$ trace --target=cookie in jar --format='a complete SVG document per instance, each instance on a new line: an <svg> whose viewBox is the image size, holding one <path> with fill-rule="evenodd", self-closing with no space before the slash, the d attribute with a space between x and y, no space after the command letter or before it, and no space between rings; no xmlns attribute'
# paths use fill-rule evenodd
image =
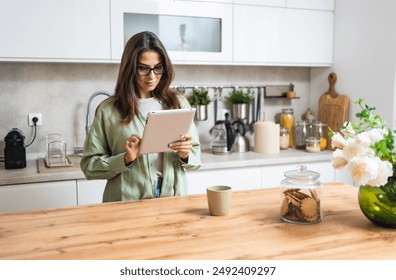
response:
<svg viewBox="0 0 396 280"><path fill-rule="evenodd" d="M322 188L322 184L319 180L320 175L318 172L307 170L306 166L298 166L296 170L284 172L285 178L281 183L281 198L280 215L281 219L287 222L298 224L311 224L320 222L322 218L321 204Z"/></svg>

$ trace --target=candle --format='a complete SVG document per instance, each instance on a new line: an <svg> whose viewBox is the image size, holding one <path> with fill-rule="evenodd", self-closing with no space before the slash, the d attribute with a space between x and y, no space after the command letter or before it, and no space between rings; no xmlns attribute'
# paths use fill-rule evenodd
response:
<svg viewBox="0 0 396 280"><path fill-rule="evenodd" d="M256 122L254 125L254 152L271 154L280 153L280 136L279 138L280 130L280 125L270 121L266 121L262 122Z"/></svg>

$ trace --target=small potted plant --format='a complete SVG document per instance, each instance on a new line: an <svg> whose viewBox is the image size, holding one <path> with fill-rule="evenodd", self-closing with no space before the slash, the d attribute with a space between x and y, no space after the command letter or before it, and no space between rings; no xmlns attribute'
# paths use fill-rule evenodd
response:
<svg viewBox="0 0 396 280"><path fill-rule="evenodd" d="M199 121L207 120L208 115L207 112L207 105L210 104L211 100L208 93L208 90L204 88L193 88L192 93L188 98L188 100L191 106L196 109L195 119Z"/></svg>
<svg viewBox="0 0 396 280"><path fill-rule="evenodd" d="M292 83L289 84L289 89L286 95L287 95L287 98L296 98L296 91L294 89L294 84Z"/></svg>
<svg viewBox="0 0 396 280"><path fill-rule="evenodd" d="M235 119L247 119L249 112L249 106L253 100L252 97L249 92L246 92L242 90L235 89L234 88L226 98L232 105L233 115Z"/></svg>

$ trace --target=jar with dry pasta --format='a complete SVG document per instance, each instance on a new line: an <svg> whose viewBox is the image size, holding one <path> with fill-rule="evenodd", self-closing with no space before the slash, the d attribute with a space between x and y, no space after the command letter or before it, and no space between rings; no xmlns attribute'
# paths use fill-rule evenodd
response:
<svg viewBox="0 0 396 280"><path fill-rule="evenodd" d="M319 179L320 175L318 172L307 170L307 166L298 166L296 170L284 172L285 178L281 183L281 203L280 216L284 221L297 224L311 224L320 222L322 218L321 202L322 192L322 184Z"/></svg>

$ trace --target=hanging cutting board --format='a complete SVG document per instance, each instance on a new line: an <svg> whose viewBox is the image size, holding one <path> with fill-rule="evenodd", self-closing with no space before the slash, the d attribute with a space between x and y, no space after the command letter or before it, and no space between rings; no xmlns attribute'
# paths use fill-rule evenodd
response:
<svg viewBox="0 0 396 280"><path fill-rule="evenodd" d="M347 121L348 116L348 112L349 100L347 96L339 94L335 90L335 84L337 77L335 73L330 73L328 77L329 85L329 90L322 95L319 100L318 116L318 120L324 123L335 132L339 131L341 126ZM331 142L329 137L326 132L327 147L326 145L326 149L331 149Z"/></svg>

